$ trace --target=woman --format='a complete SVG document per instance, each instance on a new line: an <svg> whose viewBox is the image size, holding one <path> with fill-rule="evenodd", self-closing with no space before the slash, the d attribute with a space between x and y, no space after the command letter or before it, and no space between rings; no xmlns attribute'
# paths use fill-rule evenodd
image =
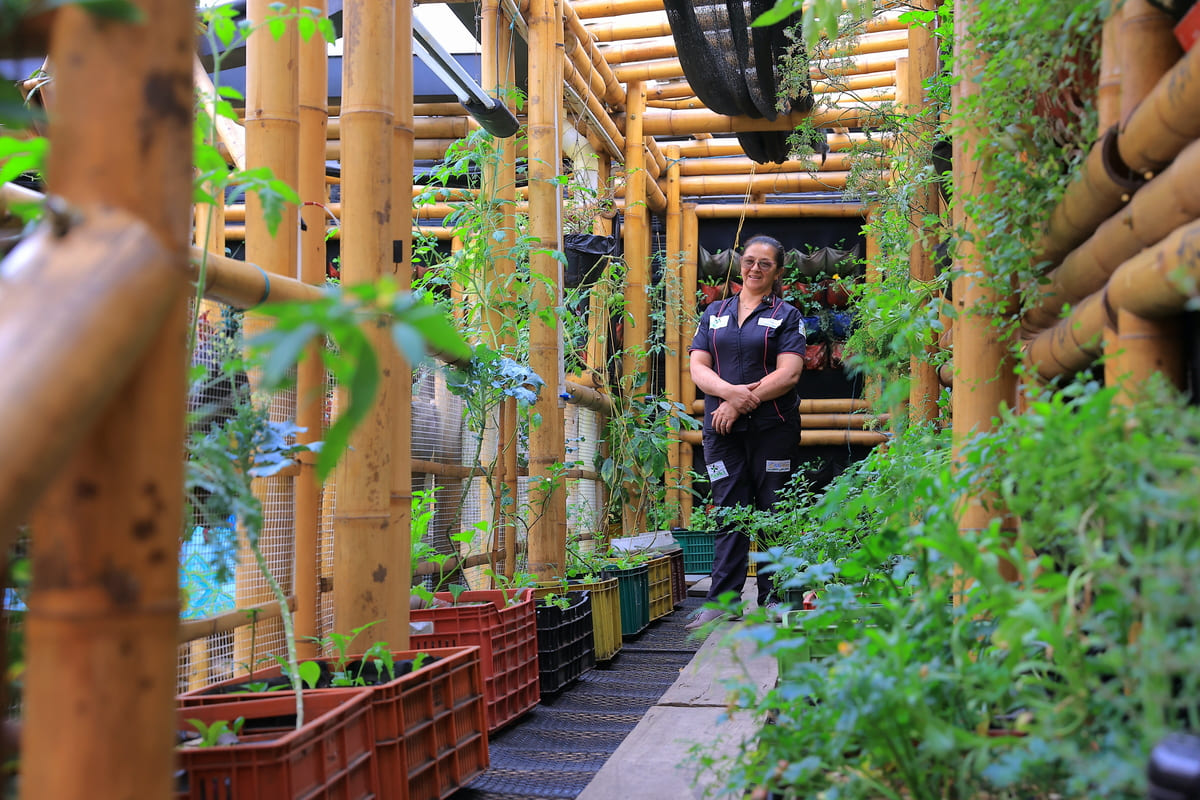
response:
<svg viewBox="0 0 1200 800"><path fill-rule="evenodd" d="M742 505L761 510L770 509L797 466L800 426L796 385L802 371L806 337L801 312L781 299L779 281L784 268L784 247L771 237L759 235L746 241L740 263L742 292L707 306L689 349L691 377L705 396L703 448L714 506L726 508ZM750 540L744 531L723 528L715 540L713 569L707 600L712 603L728 592L740 595L747 576ZM771 606L769 575L757 574L757 599L759 606ZM693 631L723 616L720 610L705 608L686 628Z"/></svg>

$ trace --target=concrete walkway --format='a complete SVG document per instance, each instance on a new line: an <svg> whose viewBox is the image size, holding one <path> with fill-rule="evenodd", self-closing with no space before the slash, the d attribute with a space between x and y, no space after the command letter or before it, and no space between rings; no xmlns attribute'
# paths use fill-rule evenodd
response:
<svg viewBox="0 0 1200 800"><path fill-rule="evenodd" d="M577 800L684 800L706 796L695 775L697 758L689 752L697 747L706 753L733 753L755 737L761 721L741 712L724 720L728 693L722 681L730 678L751 679L763 692L775 685L777 671L775 658L754 655L752 647L726 638L739 622L719 622L675 682L639 722L580 795ZM702 593L708 579L692 587L688 594ZM752 578L748 587L753 592Z"/></svg>

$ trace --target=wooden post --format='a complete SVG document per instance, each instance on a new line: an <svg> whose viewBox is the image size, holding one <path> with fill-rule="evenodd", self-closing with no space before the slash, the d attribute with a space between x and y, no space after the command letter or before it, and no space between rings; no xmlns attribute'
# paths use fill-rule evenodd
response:
<svg viewBox="0 0 1200 800"><path fill-rule="evenodd" d="M510 578L515 574L518 528L512 511L518 495L518 418L515 398L505 398L499 414L497 434L497 469L491 477L493 536L504 552L503 575ZM515 273L516 265L510 254L516 242L516 176L517 144L514 136L496 142L499 149L499 164L484 175L484 190L500 201L500 218L494 246L497 254L494 263L498 282L503 282ZM502 12L498 0L484 0L481 22L481 42L483 50L481 64L481 84L513 108L508 93L513 87L514 67L510 56L513 32L507 16ZM488 344L500 351L513 347L512 335L498 337ZM502 331L503 322L497 313L488 326L491 331ZM505 504L505 498L511 499L511 504Z"/></svg>
<svg viewBox="0 0 1200 800"><path fill-rule="evenodd" d="M907 111L916 123L914 132L923 147L931 144L934 134L934 108L930 105L923 85L936 74L938 57L937 48L928 28L921 25L913 25L909 30L909 53L905 92L907 99ZM938 184L928 183L916 190L910 204L910 220L913 239L910 249L910 276L914 281L929 282L936 277L933 255L937 244L935 231L926 220L938 214L940 201ZM941 388L931 359L937 351L935 331L927 331L923 352L912 357L910 363L909 413L913 422L932 422L937 416L937 402ZM934 0L922 0L918 7L933 11Z"/></svg>
<svg viewBox="0 0 1200 800"><path fill-rule="evenodd" d="M412 68L412 5L396 1L393 12L394 58L385 60L379 68L392 70L394 106L391 136L392 150L391 205L393 211L387 244L391 250L383 260L382 267L401 291L410 290L413 276L412 252L414 210L412 206L415 127ZM413 486L412 431L412 367L389 343L391 374L388 391L393 400L389 448L392 462L389 496L391 526L389 532L395 543L394 563L396 571L390 591L392 602L388 611L392 625L389 641L406 650L410 642L410 602L413 572L411 541Z"/></svg>
<svg viewBox="0 0 1200 800"><path fill-rule="evenodd" d="M186 400L188 293L185 269L191 230L193 105L191 72L195 16L190 3L139 0L140 22L103 21L78 5L58 8L49 52L56 71L57 101L47 173L49 190L88 216L108 205L141 219L161 243L164 281L156 296L166 299L167 314L128 378L75 446L74 454L42 497L33 517L33 583L26 622L27 660L21 754L21 797L27 800L108 800L170 797L173 790L178 613L178 544L183 518L183 437ZM106 135L96 136L97 121L103 120Z"/></svg>
<svg viewBox="0 0 1200 800"><path fill-rule="evenodd" d="M647 189L646 154L642 125L645 109L644 85L639 81L632 81L627 84L626 119L626 205L624 235L624 248L627 271L625 291L625 312L623 320L623 346L621 391L632 397L642 389L648 376L648 360L646 352L648 337L649 315L650 254L649 249L650 223L647 205ZM631 535L644 529L641 497L632 497L623 510L622 525L624 534Z"/></svg>
<svg viewBox="0 0 1200 800"><path fill-rule="evenodd" d="M299 185L298 29L290 22L277 40L265 27L247 40L246 163L248 169L265 168L293 189ZM266 221L258 194L250 192L246 204L246 258L271 275L296 277L298 249L298 208L287 203L278 228L273 236ZM275 476L254 481L254 491L263 503L263 521L259 544L263 553L287 553L292 549L294 509L286 508L285 503L292 499L294 483L289 477ZM238 558L235 596L238 607L250 607L276 599L247 546L241 547ZM235 662L248 662L252 635L260 642L282 638L282 620L260 623L253 634L248 626L235 632ZM247 7L248 18L256 25L278 14L269 0L251 0ZM270 412L273 419L292 421L296 415L288 396L273 397ZM289 572L273 574L287 595L292 593L293 573ZM246 318L246 330L253 334L262 323L261 319ZM286 3L287 8L295 11L295 3ZM273 494L282 502L269 501Z"/></svg>
<svg viewBox="0 0 1200 800"><path fill-rule="evenodd" d="M1120 387L1117 400L1130 404L1135 401L1140 388L1152 374L1160 373L1176 387L1183 388L1187 380L1179 318L1149 319L1139 317L1123 308L1117 308L1115 330L1106 330L1105 348L1109 356L1105 363L1106 384ZM1120 80L1121 118L1125 122L1163 76L1174 66L1181 52L1172 32L1173 22L1167 13L1153 6L1146 0L1126 0L1121 10L1121 20L1118 26L1118 48L1123 57Z"/></svg>
<svg viewBox="0 0 1200 800"><path fill-rule="evenodd" d="M991 319L1014 293L1003 294L994 286L989 286L985 276L986 263L975 244L987 235L978 222L961 212L960 226L967 234L957 248L956 259L963 276L954 281L953 299L958 312L954 332L953 445L952 464L961 465L961 448L968 437L990 430L1002 406L1014 404L1016 384L1009 344L999 339ZM975 75L980 68L979 57L980 47L971 39L971 23L978 13L978 5L970 0L955 11L955 60L960 72L952 98L953 116L962 118L964 102L979 90ZM987 179L986 154L979 152L980 129L967 117L955 135L953 167L955 192L971 198L992 190ZM1002 517L1007 528L1016 522L997 506L994 498L971 492L959 506L959 529L964 535L987 527L993 518Z"/></svg>
<svg viewBox="0 0 1200 800"><path fill-rule="evenodd" d="M686 309L696 309L697 278L699 243L697 205L691 203L682 205L682 218L681 245L683 251L682 276L682 293ZM691 493L692 483L691 471L694 463L693 445L684 442L681 447L681 457L682 482L685 490L681 492L681 525L687 527L690 523L693 498ZM682 334L680 389L681 400L690 410L696 399L696 387L690 372L690 359L686 352L695 329L684 328ZM688 320L694 315L689 312Z"/></svg>
<svg viewBox="0 0 1200 800"><path fill-rule="evenodd" d="M334 606L336 631L344 634L369 622L378 622L371 635L388 642L407 641L405 574L405 557L409 550L408 532L391 527L394 455L395 387L395 357L388 330L369 324L366 333L379 359L382 377L375 403L351 438L351 446L335 471L337 489L334 543ZM341 128L345 146L342 159L342 188L343 194L342 281L349 285L373 282L394 273L393 241L397 229L393 216L399 205L392 190L395 177L393 157L394 131L396 19L394 3L354 0L344 6L345 41L353 43L344 56Z"/></svg>
<svg viewBox="0 0 1200 800"><path fill-rule="evenodd" d="M534 0L530 4L528 26L530 58L528 111L530 232L535 240L530 258L530 269L534 276L531 299L538 308L554 308L561 303L561 266L551 253L561 249L561 197L557 180L561 167L559 120L563 85L562 60L557 51L562 35L562 9L557 0ZM529 438L529 506L528 569L542 581L563 576L565 563L565 524L560 530L555 522L565 520L565 492L560 480L553 478L554 465L563 461L563 420L559 396L562 377L561 335L558 326L547 324L538 315L530 315L530 367L547 382L532 409L542 421L531 427Z"/></svg>
<svg viewBox="0 0 1200 800"><path fill-rule="evenodd" d="M667 165L666 262L663 279L665 310L665 336L668 347L664 362L666 395L671 402L682 402L681 385L682 361L686 346L685 337L691 332L683 330L683 307L687 299L695 296L684 293L682 277L683 248L681 199L679 193L679 145L670 145L667 149ZM682 464L681 441L672 438L668 451L668 472L666 484L669 488L667 498L682 510Z"/></svg>
<svg viewBox="0 0 1200 800"><path fill-rule="evenodd" d="M328 114L327 72L328 64L326 41L319 35L314 35L306 42L301 42L298 83L299 121L299 195L304 203L319 203L323 205L303 205L299 212L303 224L300 236L300 279L307 284L323 287L326 277L327 249L325 234L328 221L325 205L328 199L325 178L325 143ZM299 659L310 659L318 655L314 637L318 635L319 593L319 568L318 564L322 487L315 478L315 454L303 454L300 473L294 481L295 495L293 507L296 611L294 621ZM298 442L310 443L322 439L324 424L326 381L321 352L324 344L312 343L297 367L297 425L305 430L296 437ZM324 17L326 11L326 0L306 3Z"/></svg>

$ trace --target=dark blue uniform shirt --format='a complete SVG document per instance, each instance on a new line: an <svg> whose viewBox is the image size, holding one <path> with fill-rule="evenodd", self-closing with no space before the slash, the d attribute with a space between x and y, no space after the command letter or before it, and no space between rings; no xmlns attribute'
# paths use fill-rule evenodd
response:
<svg viewBox="0 0 1200 800"><path fill-rule="evenodd" d="M739 294L710 304L703 313L688 352L700 350L711 354L714 372L731 384L749 384L760 380L776 369L777 356L782 353L791 353L803 356L806 348L806 334L801 312L772 293L753 311L742 326L737 326ZM762 404L750 414L741 415L733 426L733 431L759 430L784 422L799 420L797 391L793 388L786 394ZM704 428L711 432L711 415L722 400L718 397L705 395Z"/></svg>

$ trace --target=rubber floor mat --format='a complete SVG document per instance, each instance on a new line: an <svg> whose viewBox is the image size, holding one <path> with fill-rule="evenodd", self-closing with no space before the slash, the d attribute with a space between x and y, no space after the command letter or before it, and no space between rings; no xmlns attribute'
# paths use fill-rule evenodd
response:
<svg viewBox="0 0 1200 800"><path fill-rule="evenodd" d="M703 640L689 636L683 628L691 614L703 604L703 599L688 597L674 612L655 622L636 637L624 639L620 653L607 665L594 668L553 696L543 699L532 711L489 737L490 769L452 796L453 800L531 800L574 798L580 794L624 739L688 665Z"/></svg>

